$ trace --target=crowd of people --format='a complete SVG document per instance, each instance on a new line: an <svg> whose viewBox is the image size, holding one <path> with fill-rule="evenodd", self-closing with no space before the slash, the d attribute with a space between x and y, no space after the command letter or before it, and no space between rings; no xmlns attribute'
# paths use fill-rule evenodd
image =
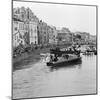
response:
<svg viewBox="0 0 100 100"><path fill-rule="evenodd" d="M74 54L78 56L79 58L80 56L80 52L81 52L79 48L80 48L80 45L73 45L69 47L64 49L65 50L62 50L58 47L57 47L54 49L50 49L50 54L51 52L50 59L51 63L53 61L57 61L58 59L58 57L60 57L64 54L65 54L65 58L68 59L69 57L68 53L69 54Z"/></svg>
<svg viewBox="0 0 100 100"><path fill-rule="evenodd" d="M18 44L20 45L14 48L13 49L13 57L16 58L18 56L20 56L25 53L31 54L29 53L34 53L34 51L40 50L41 52L42 49L51 48L52 46L50 44L46 45L42 45L32 44L25 46L21 44Z"/></svg>

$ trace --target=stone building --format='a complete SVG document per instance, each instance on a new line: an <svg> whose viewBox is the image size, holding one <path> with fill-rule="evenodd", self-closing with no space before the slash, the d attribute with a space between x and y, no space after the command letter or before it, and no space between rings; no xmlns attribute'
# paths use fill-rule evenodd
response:
<svg viewBox="0 0 100 100"><path fill-rule="evenodd" d="M72 34L69 30L68 28L62 28L61 30L57 30L57 36L58 42L62 44L62 43L67 44L71 43L72 41Z"/></svg>
<svg viewBox="0 0 100 100"><path fill-rule="evenodd" d="M29 23L29 34L30 44L38 44L38 34L37 31L38 33L37 29L37 25L39 24L35 23L37 22L31 21Z"/></svg>
<svg viewBox="0 0 100 100"><path fill-rule="evenodd" d="M57 38L56 40L57 34L57 32L56 27L52 26L48 26L48 32L49 44L56 44L57 42Z"/></svg>
<svg viewBox="0 0 100 100"><path fill-rule="evenodd" d="M30 8L26 8L22 7L20 8L14 8L13 11L13 20L14 18L13 23L13 36L15 36L14 33L18 33L23 34L23 38L25 43L24 42L25 45L34 44L38 44L38 39L37 26L39 22L39 20L34 14L31 10ZM14 20L17 19L17 21Z"/></svg>
<svg viewBox="0 0 100 100"><path fill-rule="evenodd" d="M86 32L81 32L80 36L81 34L81 41L82 39L85 43L89 41L89 38L90 34Z"/></svg>
<svg viewBox="0 0 100 100"><path fill-rule="evenodd" d="M25 30L24 29L24 25L25 25L23 21L19 20L20 19L13 18L13 35L12 33L13 37L13 47L17 47L20 43L23 45L25 45L24 36Z"/></svg>
<svg viewBox="0 0 100 100"><path fill-rule="evenodd" d="M89 38L89 43L95 44L96 46L97 42L97 38L96 35L90 35Z"/></svg>
<svg viewBox="0 0 100 100"><path fill-rule="evenodd" d="M43 23L41 19L38 25L38 41L39 45L44 45L48 44L48 31L47 33L48 27L47 25L44 21Z"/></svg>
<svg viewBox="0 0 100 100"><path fill-rule="evenodd" d="M76 32L74 33L75 35L75 40L74 38L75 42L77 42L81 44L88 44L89 40L89 38L90 34L86 32Z"/></svg>

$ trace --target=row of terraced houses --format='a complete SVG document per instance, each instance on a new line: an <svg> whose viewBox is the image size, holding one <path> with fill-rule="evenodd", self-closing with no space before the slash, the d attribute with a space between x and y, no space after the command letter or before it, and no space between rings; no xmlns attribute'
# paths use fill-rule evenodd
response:
<svg viewBox="0 0 100 100"><path fill-rule="evenodd" d="M45 45L50 44L65 43L69 43L73 42L72 40L76 41L80 41L78 36L78 38L76 37L76 38L74 37L80 35L81 36L81 40L86 42L92 39L94 41L96 41L96 36L92 36L88 33L84 32L78 32L74 33L69 30L68 28L63 27L62 29L58 30L57 30L55 26L51 26L49 25L45 22L41 20L39 20L39 18L34 14L30 8L20 7L22 8L13 8L13 17L12 15L13 23L13 47L16 47L20 45L21 44L25 46L32 44L35 45Z"/></svg>
<svg viewBox="0 0 100 100"><path fill-rule="evenodd" d="M13 11L13 47L17 47L20 43L27 46L27 45L32 44L44 45L48 43L54 43L56 40L57 30L56 32L56 27L47 25L47 23L43 22L44 21L38 19L37 16L35 16L31 9L22 7L20 8L14 8Z"/></svg>

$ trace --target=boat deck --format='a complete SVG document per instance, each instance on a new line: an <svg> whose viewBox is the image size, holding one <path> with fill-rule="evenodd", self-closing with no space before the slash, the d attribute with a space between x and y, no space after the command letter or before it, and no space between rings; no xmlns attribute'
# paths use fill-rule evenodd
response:
<svg viewBox="0 0 100 100"><path fill-rule="evenodd" d="M69 55L68 59L67 59L62 56L63 57L58 57L58 60L57 61L47 62L47 66L62 66L62 65L75 63L79 61L81 61L81 57L79 57L76 55Z"/></svg>

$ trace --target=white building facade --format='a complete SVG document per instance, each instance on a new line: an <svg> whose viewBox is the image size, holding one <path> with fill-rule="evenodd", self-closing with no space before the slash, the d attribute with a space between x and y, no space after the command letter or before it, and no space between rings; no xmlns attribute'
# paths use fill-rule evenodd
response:
<svg viewBox="0 0 100 100"><path fill-rule="evenodd" d="M37 23L32 21L30 22L29 23L29 32L30 44L38 44L38 38L37 27Z"/></svg>
<svg viewBox="0 0 100 100"><path fill-rule="evenodd" d="M24 22L15 18L13 20L13 47L15 47L19 46L20 42L22 45L25 45L24 36L25 30L24 29L25 25Z"/></svg>

